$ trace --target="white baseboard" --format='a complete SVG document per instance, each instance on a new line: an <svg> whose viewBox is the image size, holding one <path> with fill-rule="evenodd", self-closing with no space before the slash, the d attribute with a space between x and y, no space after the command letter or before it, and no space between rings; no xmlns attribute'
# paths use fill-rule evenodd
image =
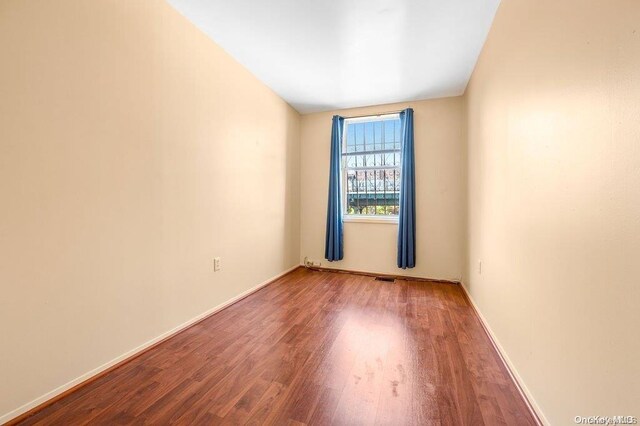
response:
<svg viewBox="0 0 640 426"><path fill-rule="evenodd" d="M210 309L187 321L173 328L129 351L88 372L58 387L35 399L1 416L0 417L0 424L3 424L25 413L43 403L53 398L115 365L124 360L144 350L166 338L183 330L203 319L221 310L253 293L277 279L300 267L300 265L296 265L273 277L268 279L248 290L217 306Z"/></svg>
<svg viewBox="0 0 640 426"><path fill-rule="evenodd" d="M489 339L497 352L521 395L532 413L538 417L535 419L543 425L550 425L533 396L524 383L524 382L511 361L477 305L471 296L464 283L460 283L462 288L473 307L485 330L489 337Z"/></svg>

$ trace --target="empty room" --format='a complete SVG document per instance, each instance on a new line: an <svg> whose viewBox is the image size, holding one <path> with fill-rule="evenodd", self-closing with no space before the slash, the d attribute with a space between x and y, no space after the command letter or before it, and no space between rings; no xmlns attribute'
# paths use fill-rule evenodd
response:
<svg viewBox="0 0 640 426"><path fill-rule="evenodd" d="M640 0L0 0L0 425L633 425L640 419Z"/></svg>

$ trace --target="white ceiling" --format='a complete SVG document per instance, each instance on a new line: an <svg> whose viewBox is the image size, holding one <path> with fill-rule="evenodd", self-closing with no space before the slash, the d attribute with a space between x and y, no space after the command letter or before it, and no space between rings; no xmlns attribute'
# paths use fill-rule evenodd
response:
<svg viewBox="0 0 640 426"><path fill-rule="evenodd" d="M168 0L171 4L255 75L301 113L459 95L464 91L484 42L500 0Z"/></svg>

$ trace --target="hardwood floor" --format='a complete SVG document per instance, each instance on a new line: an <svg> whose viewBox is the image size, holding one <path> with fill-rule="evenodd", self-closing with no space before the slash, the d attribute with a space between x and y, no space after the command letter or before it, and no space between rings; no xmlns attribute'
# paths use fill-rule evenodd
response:
<svg viewBox="0 0 640 426"><path fill-rule="evenodd" d="M535 422L458 285L398 280L394 283L375 281L372 277L298 269L248 297L183 332L23 421L22 425L75 424L306 424L463 425L529 425Z"/></svg>

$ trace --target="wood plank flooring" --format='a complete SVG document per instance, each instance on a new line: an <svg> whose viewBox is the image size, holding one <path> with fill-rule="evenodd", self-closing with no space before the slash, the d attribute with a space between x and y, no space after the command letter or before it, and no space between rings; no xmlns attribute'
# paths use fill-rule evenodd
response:
<svg viewBox="0 0 640 426"><path fill-rule="evenodd" d="M378 281L366 276L298 269L248 297L183 332L23 421L22 425L81 424L251 424L300 425L304 424L371 425L531 425L535 422L458 285L397 280L393 283Z"/></svg>

